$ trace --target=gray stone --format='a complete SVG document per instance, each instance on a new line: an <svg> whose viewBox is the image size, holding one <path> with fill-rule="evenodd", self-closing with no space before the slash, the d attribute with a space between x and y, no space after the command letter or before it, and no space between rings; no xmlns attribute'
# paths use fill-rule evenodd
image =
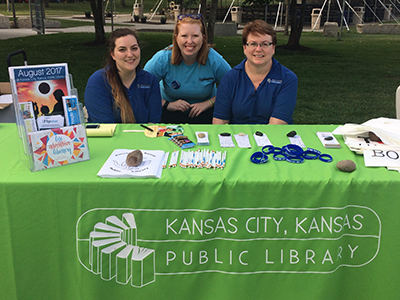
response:
<svg viewBox="0 0 400 300"><path fill-rule="evenodd" d="M2 15L0 15L0 29L10 29L10 24L9 17Z"/></svg>
<svg viewBox="0 0 400 300"><path fill-rule="evenodd" d="M323 35L326 37L337 37L338 35L339 27L337 22L325 22L324 25L323 31Z"/></svg>
<svg viewBox="0 0 400 300"><path fill-rule="evenodd" d="M357 33L370 34L400 34L400 25L396 24L383 24L373 23L371 24L357 24L356 27Z"/></svg>
<svg viewBox="0 0 400 300"><path fill-rule="evenodd" d="M351 160L342 160L338 162L336 166L340 171L345 172L353 172L356 168L356 164Z"/></svg>

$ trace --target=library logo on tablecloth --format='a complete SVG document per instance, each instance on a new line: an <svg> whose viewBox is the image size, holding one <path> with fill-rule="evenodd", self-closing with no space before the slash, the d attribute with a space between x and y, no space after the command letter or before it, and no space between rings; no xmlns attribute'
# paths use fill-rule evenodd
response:
<svg viewBox="0 0 400 300"><path fill-rule="evenodd" d="M77 254L80 262L86 269L104 280L114 280L118 283L138 287L142 287L155 281L156 276L167 276L212 273L245 275L271 273L303 274L307 273L320 274L332 273L343 267L362 267L372 262L379 253L381 237L381 221L377 213L369 207L352 205L341 207L289 208L219 208L211 210L191 209L141 209L119 208L98 208L87 211L80 216L76 225Z"/></svg>
<svg viewBox="0 0 400 300"><path fill-rule="evenodd" d="M82 265L94 274L98 275L105 281L114 280L120 284L130 284L135 287L142 287L155 281L155 250L141 247L137 243L137 229L134 215L131 213L123 213L121 216L111 215L101 221L96 223L92 226L84 239L77 237L77 243L78 257ZM81 224L78 220L77 230ZM81 232L86 230L79 229Z"/></svg>

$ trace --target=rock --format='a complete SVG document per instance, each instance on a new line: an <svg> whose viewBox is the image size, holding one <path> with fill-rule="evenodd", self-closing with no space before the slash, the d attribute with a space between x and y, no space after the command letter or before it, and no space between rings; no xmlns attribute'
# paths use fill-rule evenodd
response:
<svg viewBox="0 0 400 300"><path fill-rule="evenodd" d="M326 37L337 37L338 35L339 27L337 22L325 22L324 25L323 31L323 35Z"/></svg>
<svg viewBox="0 0 400 300"><path fill-rule="evenodd" d="M142 163L143 159L143 153L139 150L134 150L127 155L126 159L126 163L128 166L135 167L139 166Z"/></svg>
<svg viewBox="0 0 400 300"><path fill-rule="evenodd" d="M356 168L356 164L351 160L340 160L336 165L336 166L340 171L345 172L353 172Z"/></svg>
<svg viewBox="0 0 400 300"><path fill-rule="evenodd" d="M297 135L297 132L293 130L294 131L289 131L291 132L287 133L287 137L293 137Z"/></svg>

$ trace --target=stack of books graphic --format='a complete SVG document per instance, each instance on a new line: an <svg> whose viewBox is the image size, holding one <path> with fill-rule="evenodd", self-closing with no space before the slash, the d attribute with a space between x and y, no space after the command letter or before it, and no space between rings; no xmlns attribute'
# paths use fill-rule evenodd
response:
<svg viewBox="0 0 400 300"><path fill-rule="evenodd" d="M142 287L155 281L155 250L137 246L137 229L135 219L133 213L124 213L121 219L116 216L110 216L105 219L105 222L99 222L94 226L94 230L90 233L89 250L89 262L92 272L101 276L102 280L111 280L114 278L119 284L127 284L130 282L133 287Z"/></svg>

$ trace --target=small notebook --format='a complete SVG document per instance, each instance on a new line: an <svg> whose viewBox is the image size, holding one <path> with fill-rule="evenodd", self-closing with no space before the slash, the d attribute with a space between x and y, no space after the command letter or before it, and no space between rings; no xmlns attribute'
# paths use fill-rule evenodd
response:
<svg viewBox="0 0 400 300"><path fill-rule="evenodd" d="M114 134L117 124L100 124L99 128L94 128L86 129L86 133L88 137L112 137Z"/></svg>

